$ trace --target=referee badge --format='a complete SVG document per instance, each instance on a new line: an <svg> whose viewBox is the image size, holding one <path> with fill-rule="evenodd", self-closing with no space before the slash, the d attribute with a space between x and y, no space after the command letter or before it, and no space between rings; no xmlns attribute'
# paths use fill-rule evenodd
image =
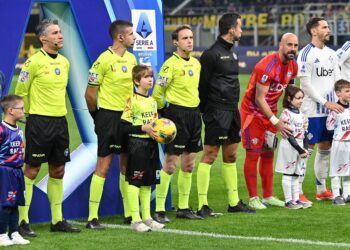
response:
<svg viewBox="0 0 350 250"><path fill-rule="evenodd" d="M122 66L122 70L125 74L127 71L127 67L126 66Z"/></svg>
<svg viewBox="0 0 350 250"><path fill-rule="evenodd" d="M188 72L189 76L193 76L193 72L190 68Z"/></svg>
<svg viewBox="0 0 350 250"><path fill-rule="evenodd" d="M59 68L56 68L55 70L55 74L57 75L61 75L59 74L61 73Z"/></svg>

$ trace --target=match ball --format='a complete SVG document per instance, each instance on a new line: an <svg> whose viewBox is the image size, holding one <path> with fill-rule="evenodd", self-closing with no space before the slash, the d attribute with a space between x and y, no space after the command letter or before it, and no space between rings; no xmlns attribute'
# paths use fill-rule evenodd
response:
<svg viewBox="0 0 350 250"><path fill-rule="evenodd" d="M167 144L171 142L175 139L177 132L176 126L175 126L174 122L168 119L164 118L160 118L153 123L153 128L156 132L156 136L154 139L159 143L163 144Z"/></svg>

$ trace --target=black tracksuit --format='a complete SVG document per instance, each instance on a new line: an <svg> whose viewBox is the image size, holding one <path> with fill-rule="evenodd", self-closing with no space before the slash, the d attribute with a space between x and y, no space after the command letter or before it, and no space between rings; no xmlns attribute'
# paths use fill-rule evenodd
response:
<svg viewBox="0 0 350 250"><path fill-rule="evenodd" d="M199 86L200 106L201 112L205 112L207 104L216 108L224 110L237 110L238 106L240 91L240 86L238 76L239 71L238 64L238 58L234 51L234 47L233 44L227 42L219 36L217 40L209 49L205 50L200 58L201 68L200 81Z"/></svg>

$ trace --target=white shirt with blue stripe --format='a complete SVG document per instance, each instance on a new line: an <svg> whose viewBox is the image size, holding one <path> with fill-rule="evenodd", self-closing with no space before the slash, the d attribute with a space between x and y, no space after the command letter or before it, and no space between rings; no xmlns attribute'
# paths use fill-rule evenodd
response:
<svg viewBox="0 0 350 250"><path fill-rule="evenodd" d="M337 54L339 66L341 67L341 75L342 79L344 79L348 81L350 81L350 41L346 41L343 46L337 50Z"/></svg>
<svg viewBox="0 0 350 250"><path fill-rule="evenodd" d="M305 96L301 111L309 117L326 117L329 111L324 105L327 101L332 102L336 102L337 100L334 90L334 83L341 78L337 57L335 51L326 46L321 49L317 47L312 43L310 43L302 49L299 53L297 61L298 65L298 75L301 79L301 88L305 91Z"/></svg>

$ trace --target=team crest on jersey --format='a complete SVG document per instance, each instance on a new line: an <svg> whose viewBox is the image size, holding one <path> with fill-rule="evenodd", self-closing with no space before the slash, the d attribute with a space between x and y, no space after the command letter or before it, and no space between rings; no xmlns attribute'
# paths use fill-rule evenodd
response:
<svg viewBox="0 0 350 250"><path fill-rule="evenodd" d="M263 75L260 82L263 83L264 83L268 80L268 76L267 75Z"/></svg>
<svg viewBox="0 0 350 250"><path fill-rule="evenodd" d="M188 71L189 76L193 76L193 72L190 68Z"/></svg>
<svg viewBox="0 0 350 250"><path fill-rule="evenodd" d="M307 72L306 71L305 66L304 64L301 68L300 72L303 73Z"/></svg>
<svg viewBox="0 0 350 250"><path fill-rule="evenodd" d="M55 70L55 74L58 75L60 75L61 72L59 68L56 68Z"/></svg>
<svg viewBox="0 0 350 250"><path fill-rule="evenodd" d="M185 70L181 70L180 72L180 76L185 76Z"/></svg>
<svg viewBox="0 0 350 250"><path fill-rule="evenodd" d="M253 145L257 145L259 141L259 139L257 138L253 138L251 141Z"/></svg>
<svg viewBox="0 0 350 250"><path fill-rule="evenodd" d="M122 70L125 74L127 71L127 67L126 66L122 66Z"/></svg>
<svg viewBox="0 0 350 250"><path fill-rule="evenodd" d="M234 59L237 60L238 58L236 54L237 53L232 52L234 53L232 54Z"/></svg>
<svg viewBox="0 0 350 250"><path fill-rule="evenodd" d="M292 72L288 71L287 73L287 77L290 78L291 78L292 74Z"/></svg>
<svg viewBox="0 0 350 250"><path fill-rule="evenodd" d="M333 62L333 57L331 56L330 55L329 60L332 64Z"/></svg>
<svg viewBox="0 0 350 250"><path fill-rule="evenodd" d="M27 83L29 79L29 72L25 71L22 70L20 73L19 77L19 81L22 83Z"/></svg>

